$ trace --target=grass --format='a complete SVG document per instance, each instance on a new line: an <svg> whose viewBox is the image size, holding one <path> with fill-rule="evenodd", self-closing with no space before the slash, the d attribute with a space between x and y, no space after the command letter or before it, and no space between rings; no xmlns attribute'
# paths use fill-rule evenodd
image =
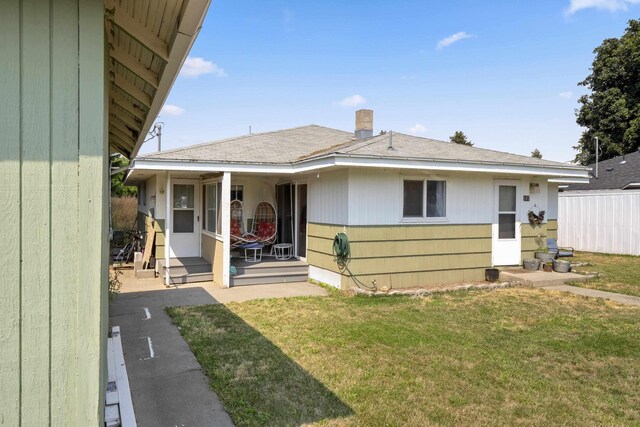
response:
<svg viewBox="0 0 640 427"><path fill-rule="evenodd" d="M640 257L624 255L616 255L596 253L577 252L571 262L588 262L589 265L582 267L577 267L576 271L598 272L603 274L587 282L577 283L572 285L588 288L619 293L636 296L640 296Z"/></svg>
<svg viewBox="0 0 640 427"><path fill-rule="evenodd" d="M348 297L334 292L327 297L262 300L236 304L169 308L168 313L173 317L237 426L333 425L607 425L640 424L640 328L640 309L538 289L510 289L491 292L462 292L427 298L391 297Z"/></svg>

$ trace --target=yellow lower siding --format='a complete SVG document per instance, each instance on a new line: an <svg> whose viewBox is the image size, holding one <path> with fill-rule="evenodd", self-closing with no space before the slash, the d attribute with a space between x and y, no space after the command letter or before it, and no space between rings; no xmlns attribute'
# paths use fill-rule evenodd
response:
<svg viewBox="0 0 640 427"><path fill-rule="evenodd" d="M549 238L556 238L557 240L558 234L558 223L557 219L549 219L547 222L547 233Z"/></svg>
<svg viewBox="0 0 640 427"><path fill-rule="evenodd" d="M213 280L214 284L220 287L224 287L223 280L223 242L217 239L213 239L214 241L213 247L213 251L211 255L213 260Z"/></svg>
<svg viewBox="0 0 640 427"><path fill-rule="evenodd" d="M553 235L549 235L549 229L548 224L535 225L535 226L528 223L523 223L521 226L521 240L522 244L521 249L521 257L522 259L534 257L534 253L541 245L546 247L546 241L547 237L556 237Z"/></svg>
<svg viewBox="0 0 640 427"><path fill-rule="evenodd" d="M484 280L484 269L491 266L491 224L455 225L438 225L354 226L348 227L310 223L308 229L308 249L307 260L311 265L341 274L341 286L344 290L356 284L346 271L341 272L333 259L332 250L333 239L336 233L344 231L350 239L351 257L348 269L357 279L369 286L374 279L378 287L385 286L400 288L421 286L426 287L449 282Z"/></svg>
<svg viewBox="0 0 640 427"><path fill-rule="evenodd" d="M156 219L142 212L138 211L137 218L138 230L147 232L147 237L149 228L152 227L155 231L154 251L153 253L156 259L164 258L164 249L165 245L164 236L164 219Z"/></svg>

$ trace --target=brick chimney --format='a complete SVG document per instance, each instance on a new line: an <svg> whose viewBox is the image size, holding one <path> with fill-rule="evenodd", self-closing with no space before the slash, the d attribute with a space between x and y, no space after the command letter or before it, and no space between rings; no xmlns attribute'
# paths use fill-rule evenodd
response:
<svg viewBox="0 0 640 427"><path fill-rule="evenodd" d="M368 138L373 136L373 110L365 109L360 110L356 111L356 118L355 135L356 139L361 140Z"/></svg>

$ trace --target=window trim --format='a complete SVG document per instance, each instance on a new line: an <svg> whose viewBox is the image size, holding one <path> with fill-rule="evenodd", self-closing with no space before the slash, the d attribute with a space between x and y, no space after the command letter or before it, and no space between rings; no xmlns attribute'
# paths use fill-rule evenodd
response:
<svg viewBox="0 0 640 427"><path fill-rule="evenodd" d="M442 223L449 222L448 213L449 212L448 205L448 181L446 178L439 176L423 176L407 175L400 178L400 193L401 197L400 210L400 223L415 224ZM423 193L422 216L418 217L404 217L404 181L423 181ZM441 181L445 183L445 216L441 217L428 217L427 214L427 181Z"/></svg>

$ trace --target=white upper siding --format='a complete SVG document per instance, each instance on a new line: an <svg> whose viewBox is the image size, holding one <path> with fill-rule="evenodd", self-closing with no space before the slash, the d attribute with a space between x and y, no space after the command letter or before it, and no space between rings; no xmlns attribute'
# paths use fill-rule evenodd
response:
<svg viewBox="0 0 640 427"><path fill-rule="evenodd" d="M341 224L346 225L348 221L349 195L348 180L349 177L347 169L330 172L321 172L317 175L311 175L308 180L308 222L327 224Z"/></svg>
<svg viewBox="0 0 640 427"><path fill-rule="evenodd" d="M454 224L487 224L495 222L494 179L512 179L519 184L521 194L530 196L530 202L520 201L519 221L527 222L527 211L547 210L551 196L547 196L547 184L545 179L522 176L495 176L487 174L457 173L436 173L371 169L349 169L348 192L348 225L391 225L404 223L402 218L403 194L402 179L429 179L446 180L447 184L446 218L445 223ZM539 193L529 194L530 182L537 182L539 186ZM557 212L557 197L550 202L556 203L551 207Z"/></svg>

